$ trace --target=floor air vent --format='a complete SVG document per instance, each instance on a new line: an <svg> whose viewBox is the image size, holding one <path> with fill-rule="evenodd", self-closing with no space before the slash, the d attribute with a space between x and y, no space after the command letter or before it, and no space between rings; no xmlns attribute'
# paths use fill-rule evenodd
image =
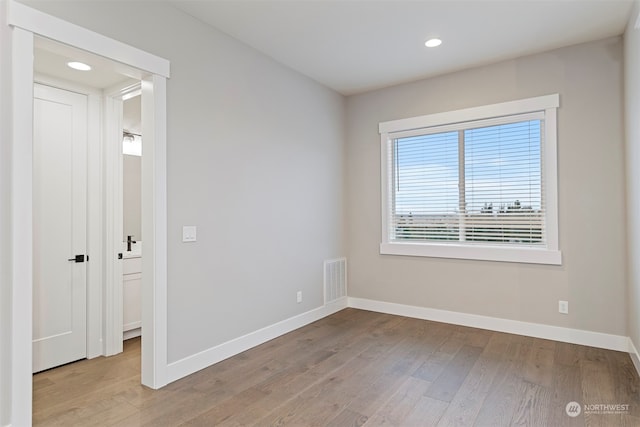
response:
<svg viewBox="0 0 640 427"><path fill-rule="evenodd" d="M325 260L324 263L324 302L326 304L347 296L347 269L346 258L337 258L339 259Z"/></svg>

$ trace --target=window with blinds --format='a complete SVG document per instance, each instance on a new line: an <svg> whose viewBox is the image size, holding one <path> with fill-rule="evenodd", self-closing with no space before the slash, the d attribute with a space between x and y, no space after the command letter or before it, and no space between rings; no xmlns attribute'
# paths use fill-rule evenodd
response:
<svg viewBox="0 0 640 427"><path fill-rule="evenodd" d="M484 107L509 113L482 118L483 108L462 111L461 115L472 120L445 122L461 114L456 112L392 122L380 123L383 140L383 172L386 176L383 185L383 242L380 253L419 255L425 251L414 252L419 245L435 245L448 257L454 247L476 248L476 252L462 252L469 255L452 257L560 264L560 255L557 245L557 222L555 160L555 113L558 97L544 97L543 109L531 110L542 102L539 98ZM510 248L531 250L512 255L508 254ZM496 255L483 256L477 249L487 251L488 247ZM414 127L421 119L430 126ZM535 254L527 260L526 253ZM554 187L549 191L549 180ZM386 128L393 132L382 132Z"/></svg>
<svg viewBox="0 0 640 427"><path fill-rule="evenodd" d="M393 140L392 166L393 196L391 231L394 240L457 241L508 244L544 245L544 205L542 201L541 149L542 135L542 119L510 117L507 123L487 126L477 123L467 129L398 138Z"/></svg>

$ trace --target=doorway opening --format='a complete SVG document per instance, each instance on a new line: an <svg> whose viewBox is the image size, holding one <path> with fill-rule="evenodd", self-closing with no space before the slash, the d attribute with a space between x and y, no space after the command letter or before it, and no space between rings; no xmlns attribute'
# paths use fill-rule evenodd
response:
<svg viewBox="0 0 640 427"><path fill-rule="evenodd" d="M140 104L133 118L128 118L124 106L128 99L141 99L140 82L123 73L113 62L37 36L34 40L34 80L35 84L34 135L34 161L41 158L41 164L34 163L34 255L39 255L42 248L53 247L49 256L34 256L34 320L33 363L35 372L80 359L113 355L122 351L125 316L130 330L134 320L139 336L142 329L141 308L141 244L136 246L138 257L133 259L122 238L124 213L123 192L123 126L127 117L129 127L135 122L137 132L141 134ZM130 282L126 293L123 288L123 265L137 264L137 280ZM141 235L140 190L138 192L136 234ZM79 71L66 65L72 62L85 63L90 70ZM65 98L78 99L82 104L72 105ZM39 93L48 94L56 99L44 99ZM44 148L48 148L47 156L38 156ZM73 157L73 164L61 161ZM81 129L71 132L72 125ZM67 206L73 200L73 211ZM123 299L134 299L137 307L131 302ZM59 118L51 118L57 111ZM51 292L59 296L53 300Z"/></svg>
<svg viewBox="0 0 640 427"><path fill-rule="evenodd" d="M141 184L142 146L143 142L141 124L141 94L139 88L123 98L123 119L122 164L122 191L123 229L122 239L123 245L123 339L127 340L141 336L141 291L142 275L141 254L143 243L141 220Z"/></svg>
<svg viewBox="0 0 640 427"><path fill-rule="evenodd" d="M11 187L12 233L12 319L11 324L12 348L11 418L14 425L27 425L31 423L32 397L32 382L33 266L33 107L34 57L23 53L34 51L34 37L39 36L93 54L134 72L130 77L140 80L142 95L142 126L146 142L142 181L143 189L142 211L146 250L141 257L145 272L142 284L142 325L143 329L141 379L143 384L153 388L160 388L166 384L167 353L166 340L166 80L169 76L169 62L163 59L101 35L42 13L18 2L11 2L7 21L11 29L12 95L11 99L12 153ZM107 256L109 249L106 243L103 255L105 276L110 267ZM113 296L105 292L104 299L105 306ZM110 213L106 211L103 219L107 228ZM109 193L105 187L105 199Z"/></svg>

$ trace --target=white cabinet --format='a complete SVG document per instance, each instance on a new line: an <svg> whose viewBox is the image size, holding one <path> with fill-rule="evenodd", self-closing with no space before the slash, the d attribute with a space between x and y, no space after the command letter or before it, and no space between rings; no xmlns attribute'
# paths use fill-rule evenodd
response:
<svg viewBox="0 0 640 427"><path fill-rule="evenodd" d="M123 264L123 274L126 275L132 274L141 273L142 269L141 256L135 257L127 257L125 256Z"/></svg>
<svg viewBox="0 0 640 427"><path fill-rule="evenodd" d="M141 257L133 257L123 259L123 325L124 339L128 339L141 335L141 275Z"/></svg>

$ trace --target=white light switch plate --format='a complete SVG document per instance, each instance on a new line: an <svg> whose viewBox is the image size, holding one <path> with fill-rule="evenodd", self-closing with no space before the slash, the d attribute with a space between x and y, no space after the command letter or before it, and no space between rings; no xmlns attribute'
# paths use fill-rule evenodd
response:
<svg viewBox="0 0 640 427"><path fill-rule="evenodd" d="M196 240L196 226L183 226L182 239L183 242L195 242Z"/></svg>

